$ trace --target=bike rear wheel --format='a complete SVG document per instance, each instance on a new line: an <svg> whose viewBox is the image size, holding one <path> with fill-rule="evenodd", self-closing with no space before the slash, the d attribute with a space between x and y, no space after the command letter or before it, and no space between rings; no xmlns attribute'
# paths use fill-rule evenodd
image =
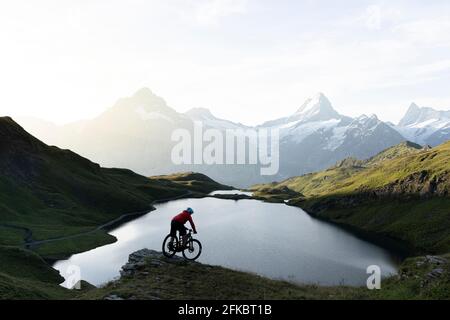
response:
<svg viewBox="0 0 450 320"><path fill-rule="evenodd" d="M163 253L166 257L171 258L177 253L178 243L178 239L176 236L174 237L169 234L169 236L168 234L163 242L162 249Z"/></svg>
<svg viewBox="0 0 450 320"><path fill-rule="evenodd" d="M194 260L198 259L202 252L202 247L201 242L195 239L191 239L187 244L187 247L183 250L183 254L184 258L191 261L196 261Z"/></svg>

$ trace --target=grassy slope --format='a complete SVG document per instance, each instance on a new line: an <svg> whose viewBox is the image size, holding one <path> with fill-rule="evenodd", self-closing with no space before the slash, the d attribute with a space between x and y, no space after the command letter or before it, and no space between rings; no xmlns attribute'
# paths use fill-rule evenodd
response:
<svg viewBox="0 0 450 320"><path fill-rule="evenodd" d="M3 299L55 299L70 298L74 296L74 293L59 287L58 283L63 281L58 272L53 269L43 261L41 257L32 252L17 248L7 247L0 246L0 297Z"/></svg>
<svg viewBox="0 0 450 320"><path fill-rule="evenodd" d="M390 148L367 160L359 160L351 158L345 159L335 166L323 171L292 178L286 180L279 183L274 183L270 185L257 185L252 188L258 190L269 187L278 189L283 187L287 187L308 197L312 197L334 193L337 189L341 189L346 186L350 189L357 189L351 184L358 182L364 184L366 179L365 176L369 169L378 172L379 168L383 168L383 162L389 161L401 157L408 157L427 153L417 145L410 142L406 142ZM385 176L383 182L391 180L391 177Z"/></svg>
<svg viewBox="0 0 450 320"><path fill-rule="evenodd" d="M289 299L293 300L304 299L444 299L450 299L450 270L447 262L444 266L430 263L419 264L424 258L414 258L406 261L400 271L400 275L382 281L382 289L378 291L370 291L366 288L346 287L341 286L333 287L321 287L313 285L307 285L299 286L282 281L275 281L252 274L230 270L225 268L194 263L177 264L173 263L149 263L132 277L122 278L118 281L112 282L102 288L89 291L81 296L82 299L103 299L108 296L115 295L124 299L181 299L185 300L206 299L219 299L232 300L241 299L260 300ZM435 278L427 276L431 271L442 267L443 273Z"/></svg>
<svg viewBox="0 0 450 320"><path fill-rule="evenodd" d="M418 150L416 146L411 144L403 144L389 149L369 160L360 162L355 165L334 167L324 171L290 179L268 187L276 189L287 187L301 193L307 197L294 200L290 203L299 206L318 217L404 241L418 252L433 252L444 253L450 251L450 199L449 195L450 185L450 141L432 150ZM264 186L255 186L257 195L264 196Z"/></svg>
<svg viewBox="0 0 450 320"><path fill-rule="evenodd" d="M186 195L187 193L210 192L225 187L204 176L192 173L150 179L124 169L106 169L70 151L48 146L31 136L10 118L0 118L0 250L4 252L6 246L22 246L31 233L32 240L44 240L77 235L94 230L101 225L128 213L149 210L153 201ZM16 251L15 259L7 259L0 257L1 288L0 297L23 297L21 291L26 296L34 297L32 291L39 297L45 297L46 291L49 297L61 290L50 292L47 286L51 287L61 279L54 278L38 279L29 284L19 275L13 272L20 261L27 261L34 255L28 251ZM42 245L33 249L43 257L53 259L94 248L115 241L113 237L102 231L96 231L85 235ZM49 267L42 260L41 270ZM37 288L39 283L45 284L42 289ZM190 183L180 183L180 179ZM13 291L14 286L19 289Z"/></svg>
<svg viewBox="0 0 450 320"><path fill-rule="evenodd" d="M0 245L23 244L24 230L6 227L11 226L31 229L34 241L71 235L87 231L127 213L149 210L153 201L182 195L188 192L209 192L225 187L202 175L196 174L185 174L149 179L124 169L106 169L72 152L48 146L31 136L10 118L0 118L0 226L5 232L0 233ZM98 235L87 237L103 243L111 241L111 237ZM185 180L189 179L189 183L180 183L180 177ZM68 253L73 251L68 247Z"/></svg>
<svg viewBox="0 0 450 320"><path fill-rule="evenodd" d="M179 173L168 175L149 177L154 181L158 181L162 183L169 181L178 184L180 187L185 188L194 192L207 193L217 190L230 190L234 189L233 187L220 184L205 175L198 173L190 172L185 173Z"/></svg>

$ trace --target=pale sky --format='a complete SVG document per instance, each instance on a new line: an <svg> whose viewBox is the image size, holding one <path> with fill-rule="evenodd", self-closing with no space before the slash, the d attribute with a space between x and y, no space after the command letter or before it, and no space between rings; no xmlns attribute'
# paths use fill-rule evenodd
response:
<svg viewBox="0 0 450 320"><path fill-rule="evenodd" d="M102 0L16 0L0 2L0 115L28 115L60 123L95 117L121 97L130 95L143 86L149 87L179 112L194 107L206 107L219 117L250 124L256 124L293 113L310 96L320 91L326 94L340 113L352 116L376 113L381 119L397 122L411 102L440 109L450 109L450 1L446 0L344 0Z"/></svg>

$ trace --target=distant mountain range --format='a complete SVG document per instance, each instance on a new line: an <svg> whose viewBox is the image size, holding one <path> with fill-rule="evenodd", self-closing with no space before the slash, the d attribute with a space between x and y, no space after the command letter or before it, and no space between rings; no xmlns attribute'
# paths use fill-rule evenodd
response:
<svg viewBox="0 0 450 320"><path fill-rule="evenodd" d="M292 115L267 122L254 128L278 128L280 132L280 170L277 176L261 176L259 165L187 165L175 166L171 160L171 152L176 143L170 140L173 130L183 128L193 133L195 121L201 121L204 127L218 129L222 131L229 129L252 129L252 127L215 117L208 109L196 108L184 113L179 113L169 107L163 99L155 95L151 90L145 88L130 97L121 99L113 106L95 119L59 126L41 120L29 118L18 119L19 123L31 133L47 143L72 150L104 166L129 168L141 174L148 175L165 174L182 171L194 171L203 173L223 183L241 187L257 183L269 182L324 169L347 157L368 158L389 147L406 140L434 146L450 139L450 111L439 111L429 108L420 108L413 104L398 125L381 121L375 115L352 118L339 114L324 94L320 93L309 99Z"/></svg>
<svg viewBox="0 0 450 320"><path fill-rule="evenodd" d="M352 156L360 158L367 158L390 146L395 145L405 139L395 130L375 116L362 116L355 118L344 116L335 111L330 102L323 94L319 94L308 100L294 115L266 123L262 126L277 127L281 130L280 161L280 178L282 179L324 169L345 158Z"/></svg>
<svg viewBox="0 0 450 320"><path fill-rule="evenodd" d="M420 108L414 102L408 110L406 114L397 126L392 126L406 138L411 141L421 144L427 144L433 146L438 145L450 139L450 111L440 111L425 107Z"/></svg>

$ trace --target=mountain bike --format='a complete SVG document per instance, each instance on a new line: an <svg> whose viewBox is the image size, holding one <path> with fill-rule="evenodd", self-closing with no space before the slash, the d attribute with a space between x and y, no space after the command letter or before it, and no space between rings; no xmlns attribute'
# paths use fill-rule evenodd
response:
<svg viewBox="0 0 450 320"><path fill-rule="evenodd" d="M181 252L185 259L192 261L198 259L201 254L202 250L202 245L199 240L193 239L192 234L192 230L188 229L190 230L186 236L186 242L183 246L181 243L181 236L179 237L175 236L167 235L163 242L162 250L164 255L169 258L172 258L176 253Z"/></svg>

